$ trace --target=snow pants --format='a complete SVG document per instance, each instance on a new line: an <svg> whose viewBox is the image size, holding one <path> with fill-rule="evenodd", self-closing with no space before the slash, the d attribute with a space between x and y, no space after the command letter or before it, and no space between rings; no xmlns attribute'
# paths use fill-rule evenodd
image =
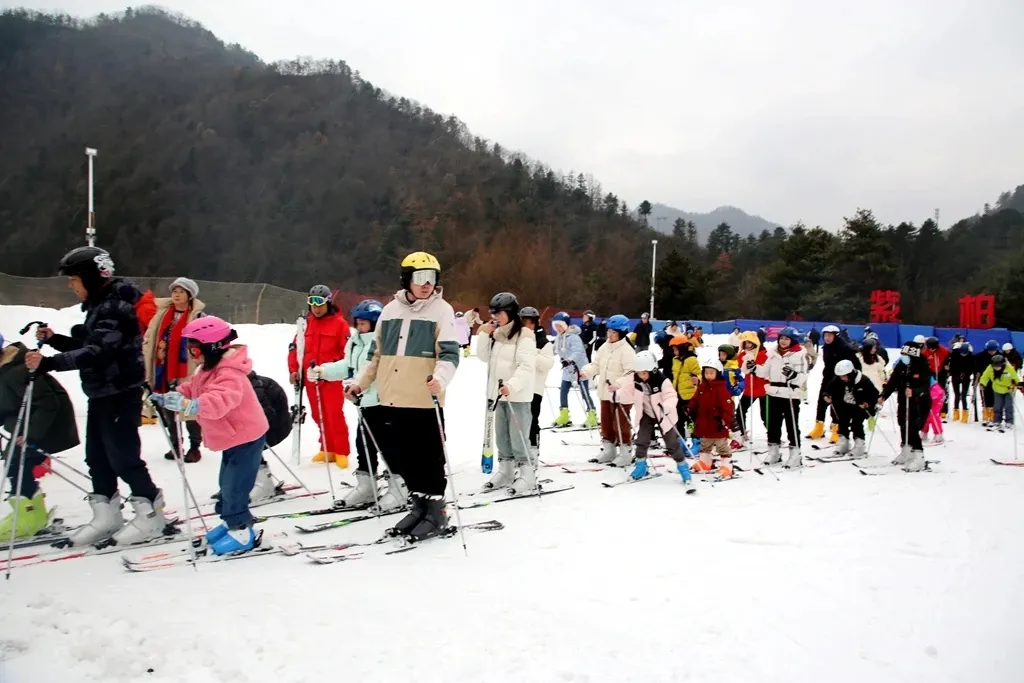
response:
<svg viewBox="0 0 1024 683"><path fill-rule="evenodd" d="M994 393L994 416L993 421L996 423L1004 422L1008 425L1014 425L1014 391L1004 394Z"/></svg>
<svg viewBox="0 0 1024 683"><path fill-rule="evenodd" d="M253 523L253 517L249 509L249 497L254 485L261 462L265 443L265 435L256 440L227 449L222 452L219 474L219 484L221 495L215 506L215 511L222 519L225 525L231 529L239 529L249 526Z"/></svg>
<svg viewBox="0 0 1024 683"><path fill-rule="evenodd" d="M641 418L636 437L634 441L635 447L634 455L638 459L646 458L648 450L657 430L662 432L666 450L677 463L685 461L685 457L679 432L674 428L665 433L654 419L645 413Z"/></svg>
<svg viewBox="0 0 1024 683"><path fill-rule="evenodd" d="M528 430L530 423L531 403L521 402L509 402L503 399L498 401L495 411L495 435L499 461L504 460L515 460L517 464L525 464L530 462L530 455L527 449Z"/></svg>
<svg viewBox="0 0 1024 683"><path fill-rule="evenodd" d="M827 378L823 377L822 382L817 401L816 408L816 422L824 422L829 405L824 399L825 395L825 390L832 378L831 377Z"/></svg>
<svg viewBox="0 0 1024 683"><path fill-rule="evenodd" d="M768 406L767 427L767 440L769 444L781 445L781 433L783 424L785 424L790 447L800 447L800 435L797 427L801 402L799 398L790 399L773 396L769 396L766 401Z"/></svg>
<svg viewBox="0 0 1024 683"><path fill-rule="evenodd" d="M447 487L444 447L433 408L410 408L387 406L381 406L380 428L374 432L382 454L387 460L391 472L403 477L410 492L428 496L443 496ZM444 412L441 408L441 429L444 429Z"/></svg>
<svg viewBox="0 0 1024 683"><path fill-rule="evenodd" d="M968 399L970 392L971 375L961 375L952 377L953 407L954 410L968 410Z"/></svg>
<svg viewBox="0 0 1024 683"><path fill-rule="evenodd" d="M594 410L595 408L592 397L589 390L589 381L583 380L578 383L580 393L586 410ZM560 408L568 408L568 396L572 386L572 382L568 380L562 380L560 387Z"/></svg>
<svg viewBox="0 0 1024 683"><path fill-rule="evenodd" d="M736 419L741 431L744 435L749 437L749 429L747 421L747 415L754 401L757 401L762 422L767 430L767 418L766 397L752 398L749 394L745 393L741 395L736 412Z"/></svg>
<svg viewBox="0 0 1024 683"><path fill-rule="evenodd" d="M632 405L602 400L600 414L600 428L602 440L617 444L630 445L632 437L632 428L629 416Z"/></svg>
<svg viewBox="0 0 1024 683"><path fill-rule="evenodd" d="M867 412L858 406L843 404L834 407L834 415L837 419L838 431L839 435L849 439L851 436L855 439L865 439L865 434L864 423L868 416Z"/></svg>
<svg viewBox="0 0 1024 683"><path fill-rule="evenodd" d="M348 456L351 452L348 429L344 413L344 387L342 382L320 382L320 394L323 405L324 416L320 416L320 407L318 403L315 383L306 381L306 391L313 420L320 428L322 449L329 453Z"/></svg>
<svg viewBox="0 0 1024 683"><path fill-rule="evenodd" d="M141 444L138 431L141 417L142 389L138 388L109 396L89 399L86 418L85 457L94 493L110 498L118 491L118 477L127 483L131 491L131 495L153 501L158 491L141 456Z"/></svg>
<svg viewBox="0 0 1024 683"><path fill-rule="evenodd" d="M529 431L529 437L530 445L539 449L540 429L540 424L539 422L544 396L543 394L534 394L531 405L531 425Z"/></svg>
<svg viewBox="0 0 1024 683"><path fill-rule="evenodd" d="M931 408L931 398L925 393L908 398L904 395L897 395L897 419L901 435L901 445L909 445L912 450L922 450L923 446L920 435Z"/></svg>
<svg viewBox="0 0 1024 683"><path fill-rule="evenodd" d="M379 453L375 442L380 432L386 427L381 418L383 409L380 405L361 409L362 418L357 427L356 445L358 457L357 470L366 473L379 473Z"/></svg>

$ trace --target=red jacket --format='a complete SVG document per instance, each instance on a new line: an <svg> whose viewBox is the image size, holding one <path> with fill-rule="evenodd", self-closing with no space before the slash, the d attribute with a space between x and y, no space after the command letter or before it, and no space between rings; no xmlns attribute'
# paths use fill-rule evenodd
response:
<svg viewBox="0 0 1024 683"><path fill-rule="evenodd" d="M700 438L726 438L730 435L728 426L732 424L734 407L724 379L717 379L711 382L702 378L695 394L687 406L687 411L694 423L693 436Z"/></svg>
<svg viewBox="0 0 1024 683"><path fill-rule="evenodd" d="M946 347L940 345L938 349L933 350L928 348L923 349L922 355L928 362L928 367L935 376L942 372L949 362L950 350Z"/></svg>
<svg viewBox="0 0 1024 683"><path fill-rule="evenodd" d="M312 315L307 316L305 335L305 344L303 352L303 374L313 360L317 365L342 360L345 356L345 348L350 335L350 327L341 312L334 311L326 314L319 319ZM293 348L288 355L288 367L290 373L299 372L297 353ZM298 340L293 338L293 346Z"/></svg>
<svg viewBox="0 0 1024 683"><path fill-rule="evenodd" d="M766 388L768 384L768 379L760 377L753 372L747 373L745 368L745 364L747 360L747 351L741 351L737 358L740 367L744 374L746 385L742 395L754 398L766 397ZM756 365L763 365L767 360L767 353L763 347L758 347L757 353L754 359Z"/></svg>
<svg viewBox="0 0 1024 683"><path fill-rule="evenodd" d="M151 290L146 290L135 305L135 308L143 337L145 336L151 322L156 313L157 309L154 296Z"/></svg>

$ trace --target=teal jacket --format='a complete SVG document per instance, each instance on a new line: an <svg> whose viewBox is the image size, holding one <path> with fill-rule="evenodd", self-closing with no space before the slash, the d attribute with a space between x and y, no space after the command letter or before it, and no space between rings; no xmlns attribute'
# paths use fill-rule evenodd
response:
<svg viewBox="0 0 1024 683"><path fill-rule="evenodd" d="M343 381L357 378L364 367L369 364L373 354L373 344L376 333L371 331L366 333L354 333L346 344L345 357L341 360L323 365L324 378L329 381ZM374 381L366 391L362 392L360 406L366 408L380 405L376 384Z"/></svg>

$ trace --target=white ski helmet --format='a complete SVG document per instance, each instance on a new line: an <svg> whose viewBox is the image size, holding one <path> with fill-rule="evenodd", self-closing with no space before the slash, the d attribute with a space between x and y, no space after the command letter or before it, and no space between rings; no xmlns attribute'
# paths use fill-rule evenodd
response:
<svg viewBox="0 0 1024 683"><path fill-rule="evenodd" d="M634 370L639 371L644 371L649 372L654 371L657 367L657 360L652 352L644 350L637 353L634 364Z"/></svg>
<svg viewBox="0 0 1024 683"><path fill-rule="evenodd" d="M916 335L913 340L915 344L920 344L924 345L926 343L927 339L922 335Z"/></svg>
<svg viewBox="0 0 1024 683"><path fill-rule="evenodd" d="M854 372L854 366L851 360L843 359L836 364L834 372L836 376L843 376L848 375Z"/></svg>
<svg viewBox="0 0 1024 683"><path fill-rule="evenodd" d="M835 325L828 325L823 328L822 333L831 333L838 334L841 330Z"/></svg>
<svg viewBox="0 0 1024 683"><path fill-rule="evenodd" d="M1006 342L1002 347L1002 351L1006 352L1010 351L1014 348L1012 343Z"/></svg>
<svg viewBox="0 0 1024 683"><path fill-rule="evenodd" d="M708 368L712 368L716 370L721 374L725 372L720 361L716 358L712 358L702 363L702 369Z"/></svg>

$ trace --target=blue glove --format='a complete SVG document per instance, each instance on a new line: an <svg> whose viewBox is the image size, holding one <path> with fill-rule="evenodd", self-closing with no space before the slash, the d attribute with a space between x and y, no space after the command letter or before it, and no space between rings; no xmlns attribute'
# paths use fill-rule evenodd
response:
<svg viewBox="0 0 1024 683"><path fill-rule="evenodd" d="M689 468L686 462L682 461L677 464L677 469L682 478L683 484L691 484L691 473Z"/></svg>
<svg viewBox="0 0 1024 683"><path fill-rule="evenodd" d="M648 473L647 462L645 458L643 459L639 459L635 462L633 471L631 472L630 477L635 480L641 479L647 476Z"/></svg>
<svg viewBox="0 0 1024 683"><path fill-rule="evenodd" d="M200 404L198 398L193 399L185 399L180 414L184 417L194 417L199 411Z"/></svg>
<svg viewBox="0 0 1024 683"><path fill-rule="evenodd" d="M175 391L172 391L162 395L162 406L166 409L175 412L182 410L183 405L187 399L180 393Z"/></svg>
<svg viewBox="0 0 1024 683"><path fill-rule="evenodd" d="M151 393L149 396L149 401L155 405L161 407L165 406L165 394Z"/></svg>

